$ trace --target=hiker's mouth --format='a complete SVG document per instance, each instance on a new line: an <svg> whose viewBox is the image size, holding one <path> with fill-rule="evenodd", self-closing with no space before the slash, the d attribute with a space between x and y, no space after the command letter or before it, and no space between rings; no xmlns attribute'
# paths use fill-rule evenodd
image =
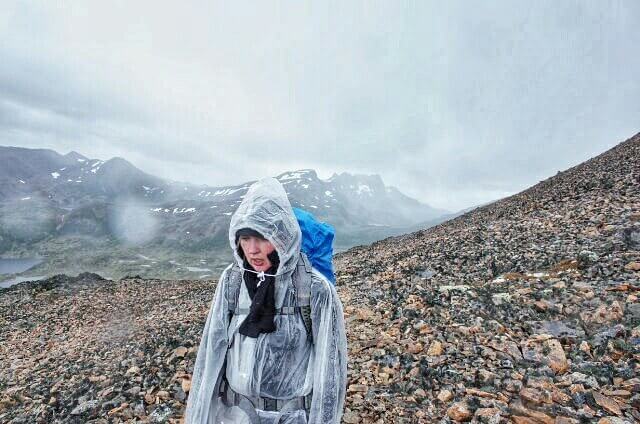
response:
<svg viewBox="0 0 640 424"><path fill-rule="evenodd" d="M258 259L252 259L251 261L253 265L255 265L260 266L264 264L264 260Z"/></svg>

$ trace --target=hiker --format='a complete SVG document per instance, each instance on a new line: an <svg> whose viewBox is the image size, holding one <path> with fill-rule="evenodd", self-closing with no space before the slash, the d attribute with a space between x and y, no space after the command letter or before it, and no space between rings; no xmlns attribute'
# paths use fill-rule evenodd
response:
<svg viewBox="0 0 640 424"><path fill-rule="evenodd" d="M332 284L315 268L301 251L302 234L283 186L274 178L267 178L252 184L230 221L229 238L235 261L223 271L218 283L203 332L194 368L186 412L186 424L234 423L269 424L340 423L344 402L347 373L347 348L342 305Z"/></svg>

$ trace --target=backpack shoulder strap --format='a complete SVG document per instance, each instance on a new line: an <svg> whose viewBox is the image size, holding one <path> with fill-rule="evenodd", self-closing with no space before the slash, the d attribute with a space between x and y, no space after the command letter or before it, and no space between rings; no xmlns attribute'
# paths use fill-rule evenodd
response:
<svg viewBox="0 0 640 424"><path fill-rule="evenodd" d="M296 278L294 278L294 283L296 294L296 305L300 312L309 338L312 339L312 327L311 314L310 299L312 276L312 267L305 253L301 252L301 257L296 268Z"/></svg>
<svg viewBox="0 0 640 424"><path fill-rule="evenodd" d="M239 296L239 293L242 281L242 272L239 266L235 262L232 267L228 271L225 276L225 294L228 305L229 321L235 312Z"/></svg>

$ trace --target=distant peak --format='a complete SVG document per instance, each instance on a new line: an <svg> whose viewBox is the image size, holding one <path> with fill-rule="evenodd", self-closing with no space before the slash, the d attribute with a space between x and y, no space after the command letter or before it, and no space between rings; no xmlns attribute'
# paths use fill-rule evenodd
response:
<svg viewBox="0 0 640 424"><path fill-rule="evenodd" d="M88 160L88 158L80 154L75 151L72 151L63 156L72 159L79 159Z"/></svg>
<svg viewBox="0 0 640 424"><path fill-rule="evenodd" d="M311 169L303 169L299 170L291 171L280 174L275 178L280 181L285 180L308 179L318 179L317 174L315 170Z"/></svg>
<svg viewBox="0 0 640 424"><path fill-rule="evenodd" d="M339 174L335 173L330 177L329 181L341 181L348 182L358 181L369 182L377 184L384 185L382 178L379 174L352 174L347 172L343 172Z"/></svg>

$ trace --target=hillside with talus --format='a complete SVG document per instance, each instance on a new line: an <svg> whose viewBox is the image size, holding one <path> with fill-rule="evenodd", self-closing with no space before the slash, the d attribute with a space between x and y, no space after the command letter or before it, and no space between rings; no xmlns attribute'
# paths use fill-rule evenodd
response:
<svg viewBox="0 0 640 424"><path fill-rule="evenodd" d="M599 156L545 180L527 190L428 229L348 250L335 256L338 292L343 302L349 343L348 386L343 423L429 423L433 422L518 423L631 423L640 421L640 163L640 133ZM0 422L31 423L181 422L190 386L190 378L201 333L215 288L215 281L125 279L117 281L104 280L92 273L73 277L59 276L38 282L22 283L0 293Z"/></svg>
<svg viewBox="0 0 640 424"><path fill-rule="evenodd" d="M640 421L640 379L638 375L640 352L640 145L640 133L599 156L544 181L523 192L424 231L381 241L338 256L339 280L349 322L350 352L350 383L347 422L432 422L436 419L483 422L547 423L597 422L616 423Z"/></svg>

